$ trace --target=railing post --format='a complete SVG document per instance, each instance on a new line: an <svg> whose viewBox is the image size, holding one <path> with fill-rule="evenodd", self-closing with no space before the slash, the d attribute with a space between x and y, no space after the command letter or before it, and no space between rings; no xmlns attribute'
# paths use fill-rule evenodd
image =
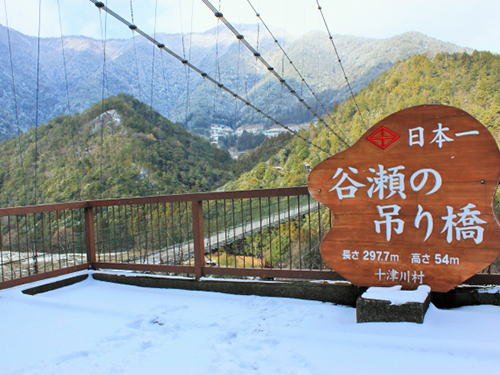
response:
<svg viewBox="0 0 500 375"><path fill-rule="evenodd" d="M91 268L94 268L94 264L96 260L95 241L94 218L94 211L92 207L85 207L85 232L86 242L87 260Z"/></svg>
<svg viewBox="0 0 500 375"><path fill-rule="evenodd" d="M195 271L195 278L198 279L203 276L203 268L205 265L204 242L204 236L203 213L203 201L199 200L193 200L192 203L193 232L194 249Z"/></svg>

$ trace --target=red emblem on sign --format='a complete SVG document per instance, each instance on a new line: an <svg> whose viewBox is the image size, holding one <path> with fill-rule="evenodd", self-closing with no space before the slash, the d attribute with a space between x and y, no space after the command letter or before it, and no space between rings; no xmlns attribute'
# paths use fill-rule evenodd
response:
<svg viewBox="0 0 500 375"><path fill-rule="evenodd" d="M400 136L383 126L380 127L373 133L366 139L382 149L386 148L399 138Z"/></svg>

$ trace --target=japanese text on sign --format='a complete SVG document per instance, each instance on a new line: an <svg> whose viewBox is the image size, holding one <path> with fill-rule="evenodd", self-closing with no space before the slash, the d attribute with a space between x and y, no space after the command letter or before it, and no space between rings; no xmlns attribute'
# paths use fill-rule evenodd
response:
<svg viewBox="0 0 500 375"><path fill-rule="evenodd" d="M446 205L446 211L441 213L440 218L443 222L441 233L446 235L446 241L450 244L453 240L460 241L464 239L473 239L477 245L482 242L484 230L481 226L485 221L479 218L481 213L473 203L469 203L455 212L456 208ZM379 164L377 168L367 168L374 176L366 177L369 187L366 192L370 199L376 196L380 200L388 199L396 195L404 201L407 197L405 191L405 176L402 172L406 168L401 165L385 169L385 165ZM381 220L374 220L374 228L376 233L384 233L387 241L391 240L393 232L399 235L404 232L405 221L399 218L401 206L396 204L389 205L378 205L377 209ZM358 169L353 167L347 167L348 173L342 168L338 168L332 179L337 182L328 192L336 192L339 200L355 198L358 189L368 186L354 179L358 173ZM412 191L419 192L429 185L424 195L430 195L436 193L442 185L442 179L440 173L433 169L423 168L413 173L409 180ZM420 205L417 205L418 210L413 222L414 227L419 229L424 218L427 223L424 242L431 236L434 228L434 216ZM430 176L434 178L434 183L429 184Z"/></svg>

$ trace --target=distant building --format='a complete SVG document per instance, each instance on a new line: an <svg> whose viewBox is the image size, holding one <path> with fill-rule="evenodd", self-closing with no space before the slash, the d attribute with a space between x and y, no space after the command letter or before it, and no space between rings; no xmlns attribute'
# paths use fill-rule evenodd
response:
<svg viewBox="0 0 500 375"><path fill-rule="evenodd" d="M264 132L264 135L267 137L273 137L278 135L283 132L286 132L287 130L283 128L279 127L280 128L272 128Z"/></svg>
<svg viewBox="0 0 500 375"><path fill-rule="evenodd" d="M233 133L233 131L229 126L223 125L215 124L210 126L210 142L217 145L220 137L225 137Z"/></svg>
<svg viewBox="0 0 500 375"><path fill-rule="evenodd" d="M235 133L237 136L241 136L243 133L245 131L249 133L257 134L262 133L264 132L264 128L263 125L243 125L236 130Z"/></svg>
<svg viewBox="0 0 500 375"><path fill-rule="evenodd" d="M252 125L243 125L234 131L234 134L238 137L242 135L244 131L250 133L257 134L261 133L268 137L273 137L279 135L280 133L288 131L284 127L278 125L274 125L266 129L263 124L254 124ZM309 127L309 123L302 124L288 124L287 126L291 129L295 131L299 131L301 129L306 129Z"/></svg>

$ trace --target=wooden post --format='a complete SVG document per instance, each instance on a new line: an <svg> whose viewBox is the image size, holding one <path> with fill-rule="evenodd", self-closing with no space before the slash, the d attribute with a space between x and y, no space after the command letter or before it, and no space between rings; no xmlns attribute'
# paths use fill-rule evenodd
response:
<svg viewBox="0 0 500 375"><path fill-rule="evenodd" d="M95 240L94 221L94 212L92 207L85 207L85 232L86 240L87 260L90 265L90 268L94 268L94 264L96 261Z"/></svg>
<svg viewBox="0 0 500 375"><path fill-rule="evenodd" d="M203 276L203 268L205 265L204 242L204 236L203 213L203 201L199 200L193 200L192 203L193 236L194 246L195 270L195 278L198 279Z"/></svg>

